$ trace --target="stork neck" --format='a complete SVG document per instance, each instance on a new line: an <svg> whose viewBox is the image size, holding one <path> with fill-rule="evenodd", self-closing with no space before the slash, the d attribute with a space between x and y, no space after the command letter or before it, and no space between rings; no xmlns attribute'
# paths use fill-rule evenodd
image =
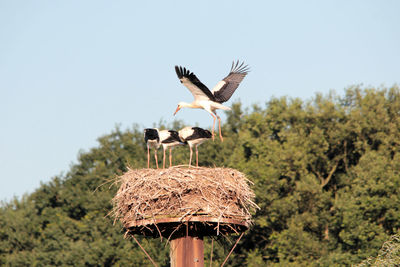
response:
<svg viewBox="0 0 400 267"><path fill-rule="evenodd" d="M181 102L180 104L182 107L189 108L198 108L199 106L194 103Z"/></svg>

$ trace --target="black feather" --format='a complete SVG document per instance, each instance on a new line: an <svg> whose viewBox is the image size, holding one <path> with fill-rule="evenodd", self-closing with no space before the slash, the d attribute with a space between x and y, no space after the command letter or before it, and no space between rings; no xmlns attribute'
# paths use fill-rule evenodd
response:
<svg viewBox="0 0 400 267"><path fill-rule="evenodd" d="M211 138L212 136L211 132L205 129L203 129L199 127L192 127L193 132L194 131L192 135L187 137L186 140L187 141L203 138Z"/></svg>
<svg viewBox="0 0 400 267"><path fill-rule="evenodd" d="M144 137L146 144L148 141L149 140L157 140L158 143L159 141L159 135L157 130L153 128L148 128L144 129Z"/></svg>
<svg viewBox="0 0 400 267"><path fill-rule="evenodd" d="M163 144L165 144L177 142L182 142L179 136L179 133L178 132L173 130L169 130L170 135L167 139L163 140L162 141Z"/></svg>
<svg viewBox="0 0 400 267"><path fill-rule="evenodd" d="M210 100L215 101L215 98L211 91L199 80L193 72L191 72L185 68L175 66L175 69L178 77L181 81L182 82L181 78L186 78L190 80L191 84L192 83L200 89Z"/></svg>
<svg viewBox="0 0 400 267"><path fill-rule="evenodd" d="M177 66L175 66L175 70L178 77L180 80L183 76L183 75L179 67Z"/></svg>
<svg viewBox="0 0 400 267"><path fill-rule="evenodd" d="M243 61L240 65L239 63L239 59L237 62L233 61L230 73L222 80L225 81L225 85L218 90L213 92L214 97L216 102L222 103L228 101L238 87L241 82L248 73L249 69L248 65L244 65Z"/></svg>

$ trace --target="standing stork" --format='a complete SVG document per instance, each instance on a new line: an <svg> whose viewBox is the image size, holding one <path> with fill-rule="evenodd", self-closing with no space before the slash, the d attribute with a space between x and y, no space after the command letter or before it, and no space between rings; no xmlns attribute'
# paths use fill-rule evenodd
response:
<svg viewBox="0 0 400 267"><path fill-rule="evenodd" d="M214 134L215 122L218 117L219 125L219 135L222 142L223 140L221 129L221 119L216 113L216 109L229 110L231 109L221 104L231 99L230 98L249 71L249 67L242 62L240 65L239 61L232 63L232 67L228 75L218 83L211 91L191 72L185 68L181 67L175 66L175 70L178 77L182 84L190 90L194 97L193 103L179 102L174 115L183 107L192 108L202 108L212 115L213 118L212 137L214 141Z"/></svg>
<svg viewBox="0 0 400 267"><path fill-rule="evenodd" d="M179 131L179 136L181 140L188 144L190 149L190 155L189 166L191 166L192 156L192 147L195 146L196 152L196 167L198 167L198 150L197 146L201 144L212 137L212 134L207 130L203 129L199 127L185 127Z"/></svg>
<svg viewBox="0 0 400 267"><path fill-rule="evenodd" d="M163 131L159 131L160 140L163 147L163 168L165 168L165 152L169 147L169 156L170 168L172 165L172 148L176 146L183 145L186 143L182 142L177 131L171 130L161 130Z"/></svg>
<svg viewBox="0 0 400 267"><path fill-rule="evenodd" d="M144 131L144 138L147 145L148 169L150 165L150 148L154 148L154 154L156 165L158 170L158 164L157 151L161 144L163 147L163 168L165 168L165 152L168 148L170 149L169 153L170 167L172 166L172 156L171 152L172 148L176 146L185 144L180 138L178 132L173 130L162 130L160 131L156 128L146 128Z"/></svg>
<svg viewBox="0 0 400 267"><path fill-rule="evenodd" d="M144 139L147 146L147 165L149 169L150 165L150 148L154 148L154 155L157 168L158 170L158 166L157 149L159 148L160 144L160 139L159 130L156 128L147 128L145 129L144 130Z"/></svg>

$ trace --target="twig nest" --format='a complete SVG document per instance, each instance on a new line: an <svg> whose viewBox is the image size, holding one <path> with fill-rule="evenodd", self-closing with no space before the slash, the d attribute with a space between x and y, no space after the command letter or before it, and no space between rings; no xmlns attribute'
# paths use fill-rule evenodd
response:
<svg viewBox="0 0 400 267"><path fill-rule="evenodd" d="M130 169L119 178L121 185L114 199L114 215L116 219L120 219L126 229L139 224L140 221L156 222L165 219L172 221L187 221L191 218L200 216L214 219L216 223L229 219L235 220L251 225L251 212L258 206L253 202L255 194L250 188L251 182L239 171L228 168L208 168L200 167L196 168L178 167L180 166L167 169L146 169L134 170Z"/></svg>

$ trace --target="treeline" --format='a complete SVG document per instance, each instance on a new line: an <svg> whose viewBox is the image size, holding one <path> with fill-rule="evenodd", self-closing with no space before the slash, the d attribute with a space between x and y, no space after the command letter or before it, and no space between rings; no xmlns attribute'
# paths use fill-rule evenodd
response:
<svg viewBox="0 0 400 267"><path fill-rule="evenodd" d="M244 110L240 103L234 103L223 128L225 138L223 144L218 140L203 144L199 152L200 165L233 167L243 172L255 183L256 202L261 208L254 216L254 226L243 238L228 262L228 266L340 266L356 264L371 256L376 256L383 243L400 230L400 90L396 85L391 88L369 89L354 87L346 89L343 95L317 95L309 101L287 98L272 98L264 107L256 106ZM43 184L34 193L3 204L0 210L0 265L18 266L151 266L134 241L124 239L122 226L109 215L112 209L111 201L117 189L113 183L117 175L122 174L128 166L132 168L143 168L147 165L142 130L137 125L129 130L114 129L112 133L99 138L99 145L87 152L80 153L77 163L65 174L53 178L51 182ZM169 266L168 247L158 239L152 240L138 238L144 247L160 266ZM220 238L214 247L213 262L222 263L232 244ZM174 152L174 164L188 164L188 148L176 148ZM207 264L211 240L206 239L205 255ZM171 127L177 129L185 125L176 121Z"/></svg>

